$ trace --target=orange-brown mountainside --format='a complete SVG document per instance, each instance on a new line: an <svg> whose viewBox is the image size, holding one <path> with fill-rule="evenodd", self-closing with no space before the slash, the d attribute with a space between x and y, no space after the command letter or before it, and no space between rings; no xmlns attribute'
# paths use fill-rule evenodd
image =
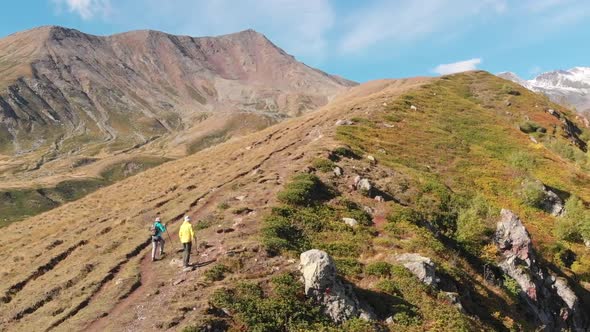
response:
<svg viewBox="0 0 590 332"><path fill-rule="evenodd" d="M59 187L70 187L71 180L90 191L97 186L95 180L112 182L104 175L117 167L137 169L190 154L236 136L259 130L286 118L299 115L324 105L336 95L357 84L319 71L299 62L260 34L252 30L216 37L201 37L177 36L155 31L134 31L108 36L96 36L61 27L49 26L12 34L0 40L0 190L11 197L0 201L0 211L19 219L19 215L2 205L18 205L20 195L40 203L33 204L22 203L27 216L70 200ZM40 189L53 193L49 195L30 194L30 190Z"/></svg>
<svg viewBox="0 0 590 332"><path fill-rule="evenodd" d="M325 104L334 95L353 83L321 72L298 62L259 33L249 30L227 36L198 38L171 35L155 31L136 31L103 37L85 34L76 30L50 26L13 34L0 40L1 104L3 149L4 154L21 154L45 145L67 145L69 140L120 140L127 143L142 143L155 136L191 127L204 112L257 112L276 117L299 114Z"/></svg>
<svg viewBox="0 0 590 332"><path fill-rule="evenodd" d="M0 248L6 262L1 268L0 329L12 331L40 330L141 331L280 331L483 331L584 330L588 328L590 266L589 239L590 174L586 148L588 132L571 112L521 87L484 72L472 72L433 79L385 80L356 86L321 109L151 169L45 213L5 227ZM192 260L194 268L182 271L177 233L184 214L194 219L198 242ZM151 263L149 227L157 211L169 225L164 257Z"/></svg>

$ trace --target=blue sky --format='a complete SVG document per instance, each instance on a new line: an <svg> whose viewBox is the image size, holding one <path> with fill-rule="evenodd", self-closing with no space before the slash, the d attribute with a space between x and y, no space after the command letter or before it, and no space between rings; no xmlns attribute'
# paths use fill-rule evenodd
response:
<svg viewBox="0 0 590 332"><path fill-rule="evenodd" d="M0 24L0 36L42 25L59 25L75 28L84 32L101 35L139 29L154 29L176 34L196 36L224 34L252 28L264 34L276 44L309 65L361 82L373 79L432 75L477 68L493 72L512 71L527 79L543 71L590 65L590 1L586 0L369 0L362 1L344 0L81 0L21 0L3 3Z"/></svg>

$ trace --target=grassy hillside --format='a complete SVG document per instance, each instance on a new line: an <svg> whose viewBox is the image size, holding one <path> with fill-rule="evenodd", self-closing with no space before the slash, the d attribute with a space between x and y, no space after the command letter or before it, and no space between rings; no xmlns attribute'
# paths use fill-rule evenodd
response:
<svg viewBox="0 0 590 332"><path fill-rule="evenodd" d="M21 188L0 190L0 227L5 226L13 222L37 215L41 213L55 208L65 203L77 200L98 189L116 182L168 161L166 158L152 157L138 157L111 165L104 169L100 177L61 181L57 185L47 187L37 186L33 188ZM83 159L80 163L85 163Z"/></svg>
<svg viewBox="0 0 590 332"><path fill-rule="evenodd" d="M588 236L589 214L586 203L590 200L588 162L585 144L589 135L572 113L535 94L485 72L472 72L439 78L373 82L353 89L320 111L289 120L239 139L234 139L129 178L32 219L8 225L1 247L8 263L0 268L3 279L0 328L10 330L62 330L307 331L533 331L542 327L529 310L517 283L499 269L500 254L492 239L501 208L511 209L522 219L539 254L539 263L566 280L580 300L581 309L588 311L590 258L583 242ZM372 323L357 318L338 325L328 319L318 304L305 296L298 269L300 252L314 248L324 250L333 258L339 276L362 301L369 303L378 319ZM195 270L183 272L179 269L176 233L183 215L190 215L197 223L198 245L194 254ZM403 253L415 253L433 260L441 287L425 285L397 260ZM158 211L169 226L167 253L162 260L151 263L149 253L148 224ZM566 213L554 217L542 203L549 188L565 201ZM357 175L373 184L367 191L354 185ZM351 228L341 218L354 218L359 224ZM337 166L343 173L339 175L332 170Z"/></svg>

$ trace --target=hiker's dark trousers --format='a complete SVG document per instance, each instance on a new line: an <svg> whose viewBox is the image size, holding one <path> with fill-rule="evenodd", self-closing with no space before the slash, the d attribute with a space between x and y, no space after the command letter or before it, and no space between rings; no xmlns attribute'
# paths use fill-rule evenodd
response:
<svg viewBox="0 0 590 332"><path fill-rule="evenodd" d="M191 250L192 246L192 242L187 242L189 243L182 243L183 247L183 265L184 267L188 267L189 265Z"/></svg>

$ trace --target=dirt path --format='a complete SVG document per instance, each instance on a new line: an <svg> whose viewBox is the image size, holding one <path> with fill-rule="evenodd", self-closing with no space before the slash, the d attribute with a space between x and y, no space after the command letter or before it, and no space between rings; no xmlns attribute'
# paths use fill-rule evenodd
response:
<svg viewBox="0 0 590 332"><path fill-rule="evenodd" d="M130 295L120 301L112 308L108 312L105 316L98 318L89 324L84 331L93 332L101 332L106 330L109 325L117 324L131 310L145 299L149 289L153 289L158 280L156 270L153 262L151 262L151 245L141 260L140 267L140 286L131 292ZM219 188L212 192L209 198L192 216L195 221L206 214L206 210L211 207L214 200L220 195L221 189ZM167 239L166 248L169 255L163 258L161 262L170 256L176 253L179 244L177 235L173 234ZM206 262L199 265L206 265L211 262ZM196 258L199 258L198 253Z"/></svg>
<svg viewBox="0 0 590 332"><path fill-rule="evenodd" d="M154 282L155 278L155 272L151 260L151 251L148 250L141 261L140 268L140 277L141 282L140 286L136 289L128 296L116 304L108 313L108 315L101 317L93 321L84 331L100 332L105 331L108 324L112 324L113 322L117 322L120 317L129 311L132 306L136 304L144 298L146 292Z"/></svg>

